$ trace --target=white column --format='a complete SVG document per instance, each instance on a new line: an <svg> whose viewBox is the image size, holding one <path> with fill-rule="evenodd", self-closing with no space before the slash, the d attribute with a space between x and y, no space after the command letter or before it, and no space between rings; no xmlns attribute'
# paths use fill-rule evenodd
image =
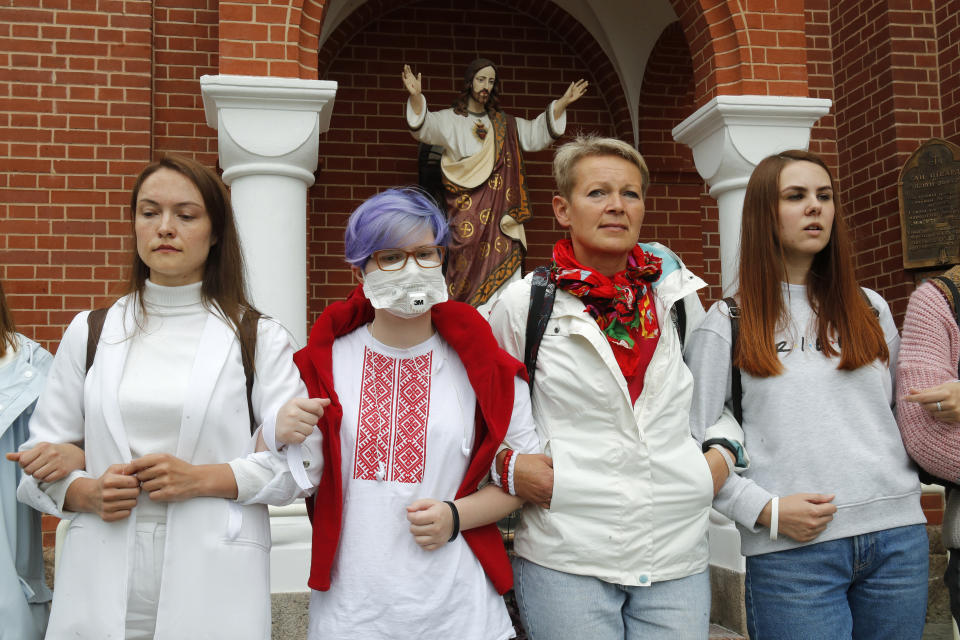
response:
<svg viewBox="0 0 960 640"><path fill-rule="evenodd" d="M318 165L319 134L328 130L337 86L336 82L287 78L219 75L201 77L201 87L207 123L218 131L219 159L224 181L229 187L245 258L247 280L253 303L263 312L275 318L290 330L299 344L306 343L307 275L306 196Z"/></svg>
<svg viewBox="0 0 960 640"><path fill-rule="evenodd" d="M811 128L818 119L830 111L831 101L826 99L771 96L717 96L673 129L674 140L692 147L696 168L710 188L710 195L718 201L722 288L725 295L733 294L736 286L740 231L745 189L753 169L764 157L789 149L808 149Z"/></svg>

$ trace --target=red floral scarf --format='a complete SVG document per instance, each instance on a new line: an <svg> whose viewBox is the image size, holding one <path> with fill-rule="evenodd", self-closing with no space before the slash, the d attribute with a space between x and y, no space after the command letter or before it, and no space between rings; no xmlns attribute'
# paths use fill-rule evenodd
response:
<svg viewBox="0 0 960 640"><path fill-rule="evenodd" d="M660 333L652 286L661 277L661 259L635 246L627 260L627 268L610 278L581 265L575 258L571 240L565 239L555 243L553 254L554 264L550 273L558 287L581 299L607 338L621 371L628 382L633 402L638 397L643 385L643 378L658 341Z"/></svg>

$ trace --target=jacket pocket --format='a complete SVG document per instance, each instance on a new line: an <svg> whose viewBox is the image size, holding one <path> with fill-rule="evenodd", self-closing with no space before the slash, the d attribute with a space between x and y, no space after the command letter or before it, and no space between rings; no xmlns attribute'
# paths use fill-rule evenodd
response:
<svg viewBox="0 0 960 640"><path fill-rule="evenodd" d="M242 506L228 501L226 505L228 514L222 541L226 544L232 544L254 546L268 552L271 547L271 539L269 515L265 505L258 504ZM240 519L238 532L234 535L230 530L233 525L230 521L234 518Z"/></svg>
<svg viewBox="0 0 960 640"><path fill-rule="evenodd" d="M562 444L553 439L549 439L544 448L545 452L551 457L553 468L553 482L549 513L562 511L564 507L568 505L566 498L570 495L563 483L564 478L563 471L568 468L566 456Z"/></svg>
<svg viewBox="0 0 960 640"><path fill-rule="evenodd" d="M698 491L698 504L702 503L706 506L711 505L713 500L713 477L709 465L705 456L702 452L698 450L698 445L691 438L691 445L695 452L692 457L696 458L693 465L695 471Z"/></svg>

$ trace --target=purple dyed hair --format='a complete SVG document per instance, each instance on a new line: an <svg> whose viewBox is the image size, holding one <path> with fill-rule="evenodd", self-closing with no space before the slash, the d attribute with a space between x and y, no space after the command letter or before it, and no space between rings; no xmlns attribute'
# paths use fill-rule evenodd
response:
<svg viewBox="0 0 960 640"><path fill-rule="evenodd" d="M362 203L349 217L345 234L345 261L362 270L371 256L377 250L401 247L408 243L408 238L428 229L432 231L437 245L446 246L449 236L449 231L445 216L431 197L414 187L389 189L373 196Z"/></svg>

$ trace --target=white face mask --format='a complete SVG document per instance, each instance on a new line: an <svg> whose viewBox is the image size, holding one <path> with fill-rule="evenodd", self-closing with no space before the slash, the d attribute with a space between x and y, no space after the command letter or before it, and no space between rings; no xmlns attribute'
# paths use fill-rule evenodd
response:
<svg viewBox="0 0 960 640"><path fill-rule="evenodd" d="M385 271L380 269L364 274L363 289L365 295L375 309L383 309L401 318L413 318L427 312L433 305L447 301L448 297L445 280L441 268L423 268L411 257L402 269L394 271Z"/></svg>

